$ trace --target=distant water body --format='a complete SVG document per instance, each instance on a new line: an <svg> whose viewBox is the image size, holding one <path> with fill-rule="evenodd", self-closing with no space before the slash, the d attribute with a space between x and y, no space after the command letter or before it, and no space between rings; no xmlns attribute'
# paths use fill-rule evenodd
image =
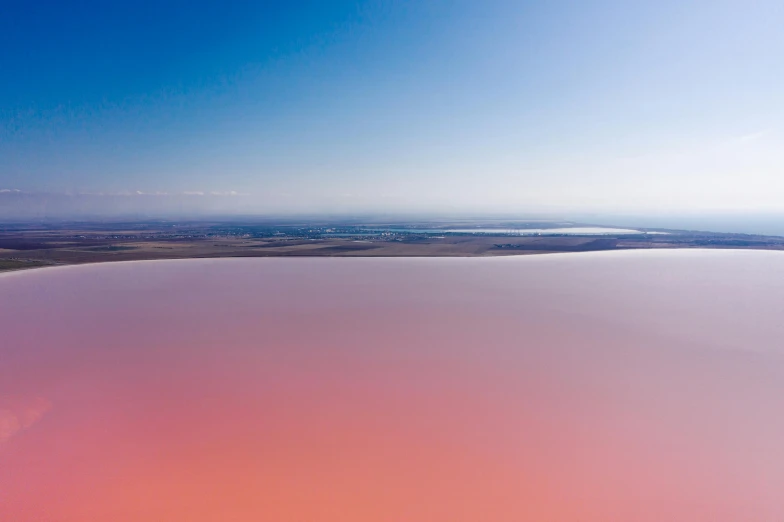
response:
<svg viewBox="0 0 784 522"><path fill-rule="evenodd" d="M657 228L680 230L692 230L722 233L753 234L780 236L784 236L784 214L764 214L732 213L718 214L700 213L691 215L674 215L670 214L657 216L591 215L574 216L573 218L582 222L591 223L599 225L622 225L630 227Z"/></svg>
<svg viewBox="0 0 784 522"><path fill-rule="evenodd" d="M605 227L571 227L549 228L505 228L501 227L487 228L478 227L476 228L458 228L454 229L442 228L380 228L376 229L370 228L357 232L347 233L343 232L322 234L325 236L332 237L375 236L385 233L428 234L475 234L498 235L517 235L521 236L538 235L586 235L590 236L613 235L656 234L666 234L666 232L643 232L639 230Z"/></svg>
<svg viewBox="0 0 784 522"><path fill-rule="evenodd" d="M551 228L497 228L490 228L432 229L419 229L415 228L399 229L388 229L388 231L395 232L418 233L426 233L430 234L441 233L482 234L534 235L621 235L638 234L643 233L639 230L605 227L573 227Z"/></svg>
<svg viewBox="0 0 784 522"><path fill-rule="evenodd" d="M784 521L784 320L784 254L778 252L681 250L612 252L500 258L426 259L231 259L123 263L44 269L0 275L0 521L242 521L419 522L555 520L606 521Z"/></svg>

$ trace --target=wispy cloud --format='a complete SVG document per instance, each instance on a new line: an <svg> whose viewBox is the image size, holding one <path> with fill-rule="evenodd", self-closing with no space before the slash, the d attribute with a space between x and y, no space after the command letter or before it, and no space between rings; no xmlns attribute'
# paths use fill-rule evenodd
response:
<svg viewBox="0 0 784 522"><path fill-rule="evenodd" d="M21 190L17 189L0 189L0 193L21 193Z"/></svg>
<svg viewBox="0 0 784 522"><path fill-rule="evenodd" d="M235 196L247 196L251 194L238 192L233 190L229 191L211 191L209 192L196 190L192 190L174 193L157 191L156 192L152 192L137 190L129 195L144 196L216 196L220 197ZM119 193L117 195L127 195L130 193ZM110 193L109 195L116 195Z"/></svg>
<svg viewBox="0 0 784 522"><path fill-rule="evenodd" d="M218 191L214 191L210 192L211 195L216 196L247 196L251 194L246 193L242 193L235 191L231 191L222 192Z"/></svg>
<svg viewBox="0 0 784 522"><path fill-rule="evenodd" d="M768 130L762 130L755 132L739 136L734 140L740 143L748 143L756 141L764 137L768 134Z"/></svg>

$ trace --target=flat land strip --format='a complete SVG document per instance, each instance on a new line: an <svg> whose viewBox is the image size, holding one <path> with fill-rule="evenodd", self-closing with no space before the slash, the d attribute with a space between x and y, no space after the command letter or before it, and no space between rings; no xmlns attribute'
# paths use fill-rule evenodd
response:
<svg viewBox="0 0 784 522"><path fill-rule="evenodd" d="M192 222L182 223L160 222L134 223L66 223L50 224L30 223L0 224L0 272L45 266L117 261L194 258L299 256L392 257L492 256L630 249L681 248L784 249L784 237L683 231L613 235L518 235L521 229L499 229L499 233L477 234L451 232L447 225L439 222L438 229L427 228L429 224L413 224L385 226L356 224L276 224Z"/></svg>

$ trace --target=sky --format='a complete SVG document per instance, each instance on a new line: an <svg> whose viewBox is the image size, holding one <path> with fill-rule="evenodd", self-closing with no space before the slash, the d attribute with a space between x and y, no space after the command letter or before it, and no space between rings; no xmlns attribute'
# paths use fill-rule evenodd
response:
<svg viewBox="0 0 784 522"><path fill-rule="evenodd" d="M784 31L784 4L777 0L654 2L596 0L539 2L484 0L242 2L238 1L28 2L5 0L0 7L0 214L39 207L43 200L52 212L185 211L256 213L429 212L531 213L541 211L673 213L731 211L784 212Z"/></svg>

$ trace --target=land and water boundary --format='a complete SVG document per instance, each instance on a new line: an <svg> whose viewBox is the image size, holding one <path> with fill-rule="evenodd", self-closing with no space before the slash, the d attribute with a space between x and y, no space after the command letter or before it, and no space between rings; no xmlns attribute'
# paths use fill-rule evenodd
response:
<svg viewBox="0 0 784 522"><path fill-rule="evenodd" d="M551 253L672 248L708 248L784 250L784 237L665 229L637 229L602 227L582 223L535 221L497 222L480 221L440 222L370 223L345 221L303 222L262 220L230 221L159 221L88 222L32 222L0 223L0 271L19 270L47 266L119 261L170 259L239 257L300 257L304 256L387 257L459 257L525 255Z"/></svg>

